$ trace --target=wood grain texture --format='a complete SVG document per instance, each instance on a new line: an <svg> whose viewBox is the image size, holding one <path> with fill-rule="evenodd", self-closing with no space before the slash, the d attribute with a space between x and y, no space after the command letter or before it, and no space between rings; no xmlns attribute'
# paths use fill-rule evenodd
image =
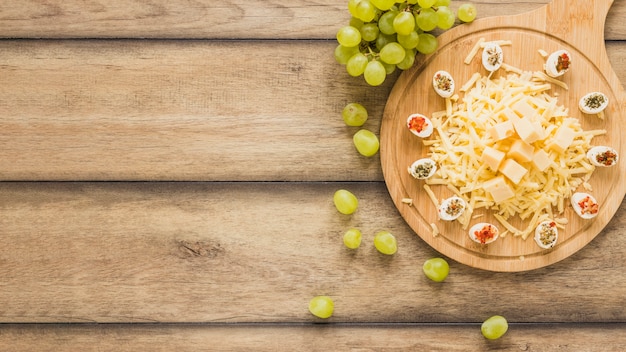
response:
<svg viewBox="0 0 626 352"><path fill-rule="evenodd" d="M7 346L4 350L8 352L21 351L46 351L63 352L67 351L96 352L114 351L118 352L144 350L157 351L270 351L390 351L405 351L409 350L454 352L489 351L522 351L545 352L559 351L568 352L621 352L626 342L626 326L622 324L549 324L511 325L508 333L501 340L489 341L480 336L479 324L465 325L432 325L350 326L329 324L284 326L280 325L171 325L167 324L101 325L53 325L16 325L0 326L0 344Z"/></svg>
<svg viewBox="0 0 626 352"><path fill-rule="evenodd" d="M330 55L334 47L333 43L280 41L271 43L271 55L263 54L250 61L244 53L266 52L268 44L260 42L147 41L1 41L0 46L3 56L0 68L0 174L0 180L250 180L367 181L383 179L378 156L366 160L355 152L351 138L356 129L345 126L340 115L343 105L353 101L362 102L368 109L371 117L363 127L378 132L384 106L395 77L390 77L382 87L367 87L362 78L349 77ZM626 43L609 43L607 48L609 60L621 81L626 81Z"/></svg>
<svg viewBox="0 0 626 352"><path fill-rule="evenodd" d="M441 285L429 281L420 270L424 260L439 255L413 233L396 212L383 183L210 183L0 183L0 236L3 240L3 250L0 254L0 313L3 322L24 323L49 322L147 322L310 323L318 321L306 310L309 298L322 293L334 297L336 308L332 323L384 323L401 322L476 323L493 314L504 314L510 322L624 322L626 318L626 274L623 269L622 233L626 227L625 206L593 242L571 257L549 267L523 273L495 273L474 269L451 260L451 275ZM339 188L349 189L360 198L360 209L350 217L337 212L332 203L332 193ZM399 251L392 258L378 253L372 243L375 231L388 229L399 239ZM358 227L364 234L362 246L356 252L346 249L340 238L349 227Z"/></svg>
<svg viewBox="0 0 626 352"><path fill-rule="evenodd" d="M297 0L288 2L268 0L241 1L237 0L152 0L148 1L100 0L86 2L78 0L27 0L21 1L1 0L0 5L0 38L141 38L218 39L243 38L260 39L334 39L338 27L347 23L349 16L346 10L347 1L325 0ZM497 0L473 1L477 6L479 17L489 17L504 14L520 14L536 9L550 1L546 0L515 2ZM616 0L605 29L608 40L626 39L626 32L620 21L626 11L626 3ZM454 0L450 7L455 10L465 1Z"/></svg>

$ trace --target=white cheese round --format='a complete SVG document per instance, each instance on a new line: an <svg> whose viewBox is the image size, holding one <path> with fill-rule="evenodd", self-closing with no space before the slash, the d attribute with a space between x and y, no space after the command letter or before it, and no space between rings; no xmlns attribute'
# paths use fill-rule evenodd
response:
<svg viewBox="0 0 626 352"><path fill-rule="evenodd" d="M426 158L421 159L417 160L410 166L409 165L408 171L414 178L419 179L425 179L429 178L433 176L437 169L436 163L432 159Z"/></svg>
<svg viewBox="0 0 626 352"><path fill-rule="evenodd" d="M501 66L503 62L503 53L502 49L498 44L494 43L487 43L483 49L482 56L482 63L486 70L492 72L498 70Z"/></svg>
<svg viewBox="0 0 626 352"><path fill-rule="evenodd" d="M618 156L617 151L612 148L605 146L595 146L590 149L587 153L587 157L592 164L599 167L609 167L617 164L618 160Z"/></svg>
<svg viewBox="0 0 626 352"><path fill-rule="evenodd" d="M454 92L455 88L455 83L453 77L446 71L441 70L436 72L433 76L433 87L437 94L443 98L448 98L452 96Z"/></svg>
<svg viewBox="0 0 626 352"><path fill-rule="evenodd" d="M464 213L466 206L465 200L457 196L453 196L442 201L438 210L439 214L439 219L447 221L452 221L458 218Z"/></svg>
<svg viewBox="0 0 626 352"><path fill-rule="evenodd" d="M571 56L569 52L565 50L558 50L550 55L547 59L545 65L545 71L548 76L555 78L561 76L566 73L569 69L571 65Z"/></svg>
<svg viewBox="0 0 626 352"><path fill-rule="evenodd" d="M608 105L609 101L608 97L604 94L600 92L592 92L583 96L579 101L579 108L583 113L588 114L597 114L603 111Z"/></svg>
<svg viewBox="0 0 626 352"><path fill-rule="evenodd" d="M482 244L488 244L494 241L498 238L499 234L499 230L495 225L487 223L477 223L470 228L469 233L469 237L475 242ZM484 236L480 236L480 232L486 232L492 235L487 238L481 238Z"/></svg>
<svg viewBox="0 0 626 352"><path fill-rule="evenodd" d="M595 198L589 194L581 192L577 192L572 195L571 199L571 203L573 208L577 215L584 219L591 219L597 216L599 210L599 206Z"/></svg>
<svg viewBox="0 0 626 352"><path fill-rule="evenodd" d="M536 228L534 238L536 242L541 248L546 249L552 248L556 244L558 237L558 230L555 222L551 220L541 222Z"/></svg>
<svg viewBox="0 0 626 352"><path fill-rule="evenodd" d="M407 119L407 127L410 131L410 132L419 137L424 138L430 137L434 131L432 122L429 118L419 113L415 113L410 115Z"/></svg>

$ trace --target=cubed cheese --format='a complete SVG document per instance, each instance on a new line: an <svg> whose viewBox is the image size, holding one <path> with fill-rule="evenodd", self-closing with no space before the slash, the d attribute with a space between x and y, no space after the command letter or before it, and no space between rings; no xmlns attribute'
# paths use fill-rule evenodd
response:
<svg viewBox="0 0 626 352"><path fill-rule="evenodd" d="M507 183L502 175L500 175L484 182L483 184L483 188L486 192L490 194L493 199L496 203L500 203L515 196L515 193L511 187Z"/></svg>
<svg viewBox="0 0 626 352"><path fill-rule="evenodd" d="M505 159L502 163L499 169L500 172L515 184L519 183L524 175L529 171L513 159Z"/></svg>
<svg viewBox="0 0 626 352"><path fill-rule="evenodd" d="M489 133L495 142L506 138L511 136L515 134L515 131L512 122L509 120L496 124L489 129Z"/></svg>
<svg viewBox="0 0 626 352"><path fill-rule="evenodd" d="M542 149L538 149L534 154L532 159L532 163L538 170L543 172L544 171L549 167L552 162L551 158L550 158L549 154Z"/></svg>
<svg viewBox="0 0 626 352"><path fill-rule="evenodd" d="M507 155L513 158L519 162L527 162L531 161L534 153L534 147L520 139L516 139L512 144Z"/></svg>
<svg viewBox="0 0 626 352"><path fill-rule="evenodd" d="M512 122L513 123L521 118L512 110L510 108L506 107L502 112L502 115L507 118L507 120Z"/></svg>
<svg viewBox="0 0 626 352"><path fill-rule="evenodd" d="M491 147L485 147L481 158L483 162L484 162L494 171L498 171L500 165L505 156L505 153L501 151Z"/></svg>
<svg viewBox="0 0 626 352"><path fill-rule="evenodd" d="M521 100L516 103L512 107L515 112L522 117L528 118L532 120L534 120L536 115L537 115L537 111L532 107L524 100Z"/></svg>
<svg viewBox="0 0 626 352"><path fill-rule="evenodd" d="M557 130L555 134L553 142L548 146L553 150L559 153L563 153L572 143L574 140L576 133L573 129L566 125L561 125Z"/></svg>
<svg viewBox="0 0 626 352"><path fill-rule="evenodd" d="M543 136L536 130L536 126L530 118L521 118L513 122L515 130L520 138L525 142L530 144L543 138Z"/></svg>

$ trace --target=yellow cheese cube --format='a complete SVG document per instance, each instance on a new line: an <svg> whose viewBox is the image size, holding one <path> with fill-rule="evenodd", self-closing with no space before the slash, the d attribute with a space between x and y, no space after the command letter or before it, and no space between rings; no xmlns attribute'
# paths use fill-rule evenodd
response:
<svg viewBox="0 0 626 352"><path fill-rule="evenodd" d="M513 159L506 159L502 164L499 169L501 173L514 183L517 184L521 181L522 177L529 171Z"/></svg>
<svg viewBox="0 0 626 352"><path fill-rule="evenodd" d="M513 189L507 184L503 176L501 175L488 180L483 183L483 189L492 196L493 200L497 203L502 202L515 196Z"/></svg>
<svg viewBox="0 0 626 352"><path fill-rule="evenodd" d="M540 171L544 171L551 165L552 161L548 153L543 150L544 149L538 149L534 154L532 160L533 165Z"/></svg>
<svg viewBox="0 0 626 352"><path fill-rule="evenodd" d="M522 117L531 118L529 119L534 120L537 113L535 109L528 104L525 100L521 100L516 103L512 107L515 112Z"/></svg>
<svg viewBox="0 0 626 352"><path fill-rule="evenodd" d="M565 125L561 125L557 130L555 134L554 140L549 147L555 151L559 153L563 153L573 142L576 135L575 131L569 127Z"/></svg>
<svg viewBox="0 0 626 352"><path fill-rule="evenodd" d="M514 111L507 107L502 112L502 113L507 119L507 120L512 122L513 123L521 118L514 112Z"/></svg>
<svg viewBox="0 0 626 352"><path fill-rule="evenodd" d="M536 130L536 126L534 125L532 120L528 118L520 118L513 122L514 127L519 137L527 143L532 143L538 140L542 139L543 136Z"/></svg>
<svg viewBox="0 0 626 352"><path fill-rule="evenodd" d="M519 162L527 162L531 161L534 153L534 147L531 145L523 141L524 140L516 139L512 144L507 155L513 158Z"/></svg>
<svg viewBox="0 0 626 352"><path fill-rule="evenodd" d="M511 136L515 134L515 131L512 122L509 120L497 124L493 126L489 129L489 133L495 142L506 138Z"/></svg>
<svg viewBox="0 0 626 352"><path fill-rule="evenodd" d="M493 171L497 171L501 163L505 156L505 153L501 151L491 147L486 147L483 151L482 157L482 161L486 163Z"/></svg>

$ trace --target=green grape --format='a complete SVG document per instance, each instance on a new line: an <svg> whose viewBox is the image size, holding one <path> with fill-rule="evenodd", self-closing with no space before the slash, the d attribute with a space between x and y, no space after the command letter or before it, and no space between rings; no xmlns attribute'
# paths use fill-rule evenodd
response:
<svg viewBox="0 0 626 352"><path fill-rule="evenodd" d="M382 84L385 80L386 76L386 70L384 66L380 61L375 60L369 62L366 67L364 73L364 78L367 83L372 86L378 86ZM361 150L357 147L361 153L362 154L368 156L370 149Z"/></svg>
<svg viewBox="0 0 626 352"><path fill-rule="evenodd" d="M376 40L375 45L375 46L378 51L380 51L383 47L389 43L396 42L397 42L397 36L394 34L390 35L382 34L382 32Z"/></svg>
<svg viewBox="0 0 626 352"><path fill-rule="evenodd" d="M438 17L435 11L431 8L422 8L416 18L416 23L419 28L424 31L427 32L434 30L437 26L438 21Z"/></svg>
<svg viewBox="0 0 626 352"><path fill-rule="evenodd" d="M426 55L435 52L438 46L438 42L437 38L433 35L429 33L423 33L419 35L419 42L416 48L418 52Z"/></svg>
<svg viewBox="0 0 626 352"><path fill-rule="evenodd" d="M451 2L451 0L436 0L435 4L434 5L435 7L444 6L449 6Z"/></svg>
<svg viewBox="0 0 626 352"><path fill-rule="evenodd" d="M352 214L357 210L358 206L358 199L354 194L349 191L344 189L340 189L335 192L333 196L333 202L338 211L343 214L348 215Z"/></svg>
<svg viewBox="0 0 626 352"><path fill-rule="evenodd" d="M497 339L503 336L507 332L508 328L508 323L504 316L496 315L489 318L482 323L481 327L481 331L484 337L488 339L493 340Z"/></svg>
<svg viewBox="0 0 626 352"><path fill-rule="evenodd" d="M381 61L381 63L384 67L387 75L389 75L395 71L396 67L396 65L386 63Z"/></svg>
<svg viewBox="0 0 626 352"><path fill-rule="evenodd" d="M337 62L343 65L347 64L348 60L353 56L358 53L359 53L359 51L358 47L345 47L339 44L336 48L334 54L334 56Z"/></svg>
<svg viewBox="0 0 626 352"><path fill-rule="evenodd" d="M357 13L356 9L361 0L349 0L348 3L348 10L350 14L354 17L357 17Z"/></svg>
<svg viewBox="0 0 626 352"><path fill-rule="evenodd" d="M363 156L370 157L374 155L378 152L379 148L379 141L376 135L372 132L366 129L361 129L353 135L353 142L358 152Z"/></svg>
<svg viewBox="0 0 626 352"><path fill-rule="evenodd" d="M380 10L386 11L387 10L391 9L395 4L396 0L370 0L373 5Z"/></svg>
<svg viewBox="0 0 626 352"><path fill-rule="evenodd" d="M385 45L380 51L380 59L385 62L391 64L397 64L403 60L406 54L405 50L398 42L392 42Z"/></svg>
<svg viewBox="0 0 626 352"><path fill-rule="evenodd" d="M407 0L406 3L409 4L417 4L418 2L418 0Z"/></svg>
<svg viewBox="0 0 626 352"><path fill-rule="evenodd" d="M378 20L378 26L380 30L380 32L387 35L391 35L395 33L395 29L393 25L394 20L397 15L400 12L391 10L382 14Z"/></svg>
<svg viewBox="0 0 626 352"><path fill-rule="evenodd" d="M432 258L425 261L423 265L423 271L426 276L433 281L438 282L445 280L449 273L449 265L445 259L441 258Z"/></svg>
<svg viewBox="0 0 626 352"><path fill-rule="evenodd" d="M407 35L411 33L414 29L416 25L416 21L414 16L411 12L403 11L396 15L393 21L393 26L396 32L401 35Z"/></svg>
<svg viewBox="0 0 626 352"><path fill-rule="evenodd" d="M405 59L404 57L403 61L397 64L397 67L402 70L406 70L412 67L415 61L415 59L416 53L414 49L408 49L406 52Z"/></svg>
<svg viewBox="0 0 626 352"><path fill-rule="evenodd" d="M419 41L419 36L417 32L416 31L412 31L409 35L397 35L397 42L401 45L406 49L412 49L416 47L418 45Z"/></svg>
<svg viewBox="0 0 626 352"><path fill-rule="evenodd" d="M350 26L344 26L338 30L336 37L338 42L342 45L346 47L353 47L359 45L361 42L361 35L358 29L354 27Z"/></svg>
<svg viewBox="0 0 626 352"><path fill-rule="evenodd" d="M334 309L334 303L332 299L328 296L315 296L310 300L309 305L309 310L314 316L325 319L331 317L333 313Z"/></svg>
<svg viewBox="0 0 626 352"><path fill-rule="evenodd" d="M375 41L379 34L379 29L377 24L375 23L367 23L369 24L364 24L360 29L361 36L363 40L368 41L368 42Z"/></svg>
<svg viewBox="0 0 626 352"><path fill-rule="evenodd" d="M342 116L344 121L346 125L351 126L361 126L367 121L368 117L368 113L365 107L358 103L349 103L343 108L342 112Z"/></svg>
<svg viewBox="0 0 626 352"><path fill-rule="evenodd" d="M425 8L429 8L433 6L435 4L436 0L418 0L417 3L418 3L420 7Z"/></svg>
<svg viewBox="0 0 626 352"><path fill-rule="evenodd" d="M396 253L397 249L397 241L395 237L391 233L387 231L380 231L375 235L374 242L375 248L381 253L388 255L392 255Z"/></svg>
<svg viewBox="0 0 626 352"><path fill-rule="evenodd" d="M365 22L369 22L373 20L375 18L377 10L375 6L368 0L361 0L358 4L356 8L357 18L358 18Z"/></svg>
<svg viewBox="0 0 626 352"><path fill-rule="evenodd" d="M353 228L348 230L344 233L343 240L345 246L351 249L355 249L359 247L361 243L362 235L361 231L355 228Z"/></svg>
<svg viewBox="0 0 626 352"><path fill-rule="evenodd" d="M349 20L349 25L358 29L362 29L361 28L364 24L365 23L361 20L355 17L351 17L350 22Z"/></svg>
<svg viewBox="0 0 626 352"><path fill-rule="evenodd" d="M463 4L458 8L457 15L460 20L464 22L472 22L475 18L477 14L477 10L475 6L473 4L467 3Z"/></svg>
<svg viewBox="0 0 626 352"><path fill-rule="evenodd" d="M445 6L439 6L436 12L438 20L437 25L440 29L446 30L452 27L454 24L456 17L453 11L449 7Z"/></svg>
<svg viewBox="0 0 626 352"><path fill-rule="evenodd" d="M354 55L347 61L346 65L346 69L349 74L354 77L361 76L359 75L363 74L368 63L367 57L362 53L358 52L358 53Z"/></svg>

